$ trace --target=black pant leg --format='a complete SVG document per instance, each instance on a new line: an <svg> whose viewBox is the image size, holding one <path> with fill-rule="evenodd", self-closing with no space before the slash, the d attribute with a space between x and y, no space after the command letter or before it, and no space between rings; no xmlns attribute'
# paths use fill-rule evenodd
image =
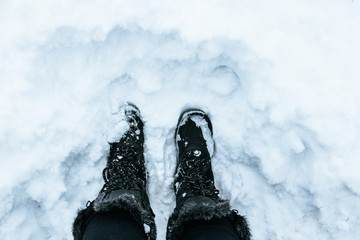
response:
<svg viewBox="0 0 360 240"><path fill-rule="evenodd" d="M111 211L113 212L99 213L95 213L89 218L83 239L84 240L145 240L146 236L144 231L144 227L139 225L128 213L121 211Z"/></svg>
<svg viewBox="0 0 360 240"><path fill-rule="evenodd" d="M180 240L238 240L236 233L230 221L226 217L221 219L216 219L209 221L200 221L192 222L186 225Z"/></svg>

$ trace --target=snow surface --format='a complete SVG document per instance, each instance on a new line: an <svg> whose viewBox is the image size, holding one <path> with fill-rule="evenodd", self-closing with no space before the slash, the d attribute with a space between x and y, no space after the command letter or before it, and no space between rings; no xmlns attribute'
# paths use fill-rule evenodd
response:
<svg viewBox="0 0 360 240"><path fill-rule="evenodd" d="M71 226L77 210L96 197L103 183L101 175L109 148L105 136L120 104L127 101L135 103L140 109L145 123L147 168L149 172L149 196L155 213L159 239L164 239L166 222L176 202L171 187L175 165L174 129L179 115L186 106L199 107L210 113L213 124L216 147L213 163L216 184L224 198L230 199L232 206L248 217L254 239L357 239L360 235L360 148L359 144L360 88L360 4L358 0L303 0L245 1L241 0L181 1L145 1L133 0L111 1L18 1L2 0L0 4L0 193L0 239L72 239ZM124 130L118 125L117 131Z"/></svg>

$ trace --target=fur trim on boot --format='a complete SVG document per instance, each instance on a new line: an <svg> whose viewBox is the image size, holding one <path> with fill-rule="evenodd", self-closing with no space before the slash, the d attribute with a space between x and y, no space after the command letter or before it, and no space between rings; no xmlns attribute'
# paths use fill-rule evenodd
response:
<svg viewBox="0 0 360 240"><path fill-rule="evenodd" d="M73 230L74 240L81 240L85 232L86 226L87 221L92 213L101 212L109 212L115 210L123 210L129 213L135 221L139 223L144 226L144 231L147 236L148 240L156 240L156 228L154 218L155 216L150 206L143 206L138 200L141 194L141 193L137 191L125 190L118 190L114 191L107 195L104 193L100 193L98 197L85 209L79 211L73 225Z"/></svg>
<svg viewBox="0 0 360 240"><path fill-rule="evenodd" d="M229 216L230 221L231 221L234 228L239 237L239 239L246 240L250 240L251 236L250 228L249 227L245 217L238 214L237 210L232 210L231 216Z"/></svg>
<svg viewBox="0 0 360 240"><path fill-rule="evenodd" d="M186 224L193 221L202 220L208 221L208 220L224 218L225 217L229 217L229 219L232 223L240 240L250 240L250 231L247 223L245 217L239 216L235 210L230 210L230 206L228 201L224 200L220 200L216 202L207 197L201 196L198 196L187 199L183 205L179 210L176 208L170 217L168 222L166 240L175 240L180 238L183 232L184 228Z"/></svg>
<svg viewBox="0 0 360 240"><path fill-rule="evenodd" d="M74 236L74 240L82 240L84 234L86 229L86 225L87 221L94 211L92 207L92 203L89 205L88 205L86 209L79 210L77 216L74 221L72 228L73 236Z"/></svg>
<svg viewBox="0 0 360 240"><path fill-rule="evenodd" d="M148 197L145 195L141 196L141 192L137 191L129 190L117 190L112 192L104 198L104 193L101 193L98 198L94 202L94 210L97 212L106 212L110 211L114 209L119 209L126 210L132 216L134 220L141 223L144 227L144 230L149 240L156 240L156 228L154 219L155 215L149 205L145 206L141 203L143 202L148 203L148 198L144 201L139 201L139 199L146 198ZM149 228L145 227L146 224Z"/></svg>

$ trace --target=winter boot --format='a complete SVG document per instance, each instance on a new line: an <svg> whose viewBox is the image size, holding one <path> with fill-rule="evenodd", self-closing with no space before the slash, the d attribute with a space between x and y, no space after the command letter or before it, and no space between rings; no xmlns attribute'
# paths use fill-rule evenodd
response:
<svg viewBox="0 0 360 240"><path fill-rule="evenodd" d="M144 226L144 230L148 238L152 240L156 240L156 230L153 212L150 205L146 190L146 172L143 153L144 149L144 142L143 123L140 117L140 113L136 106L132 105L128 105L122 109L124 111L125 119L129 126L129 128L117 142L110 143L110 152L107 161L107 165L103 171L103 178L105 183L96 199L88 204L86 209L80 210L73 224L73 234L75 240L81 240L84 234L87 226L86 222L93 213L101 213L120 210L129 213L132 217L140 226Z"/></svg>
<svg viewBox="0 0 360 240"><path fill-rule="evenodd" d="M213 138L213 131L211 122L209 118L202 110L194 109L188 109L180 116L175 134L175 141L178 152L178 157L174 185L174 189L176 196L176 206L168 221L166 240L172 240L179 239L183 232L185 226L190 223L195 221L207 221L226 218L230 221L239 239L246 240L250 240L250 233L246 219L242 216L238 215L236 210L230 210L229 201L222 199L218 196L219 192L214 185L214 178L211 163L211 158L213 155L215 146Z"/></svg>

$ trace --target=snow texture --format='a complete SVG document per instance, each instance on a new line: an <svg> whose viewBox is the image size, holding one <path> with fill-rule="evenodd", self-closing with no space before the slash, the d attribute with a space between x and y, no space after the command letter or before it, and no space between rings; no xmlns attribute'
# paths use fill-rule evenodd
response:
<svg viewBox="0 0 360 240"><path fill-rule="evenodd" d="M360 126L360 69L360 4L358 0L250 1L234 0L192 1L141 1L137 0L107 1L18 1L2 0L0 4L0 192L0 239L72 239L71 225L78 209L85 207L86 202L95 198L103 184L101 172L105 165L109 147L106 138L119 136L126 126L117 125L117 112L121 104L128 101L135 103L139 108L145 123L146 147L146 162L149 173L149 196L156 218L159 239L164 239L167 220L176 202L172 189L176 149L173 138L178 116L185 107L198 107L209 113L213 123L216 148L213 159L215 183L224 198L230 199L231 205L248 218L254 239L357 239L360 235Z"/></svg>

